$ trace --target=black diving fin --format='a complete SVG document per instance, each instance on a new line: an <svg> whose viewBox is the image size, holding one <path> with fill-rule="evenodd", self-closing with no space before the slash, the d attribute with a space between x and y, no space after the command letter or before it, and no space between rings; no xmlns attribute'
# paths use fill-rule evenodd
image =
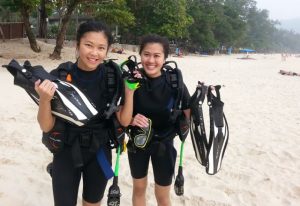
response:
<svg viewBox="0 0 300 206"><path fill-rule="evenodd" d="M56 90L53 99L51 100L51 104L52 114L62 119L63 120L79 126L82 126L88 122L93 116L97 115L98 112L95 107L81 91L76 87L68 82L62 81L56 77L47 72L42 66L36 66L32 67L29 61L25 62L24 66L21 66L16 60L12 60L8 65L3 65L14 77L14 84L19 86L23 88L29 95L33 99L36 104L39 104L39 97L34 88L34 83L39 79L42 81L47 79L53 82L56 86Z"/></svg>
<svg viewBox="0 0 300 206"><path fill-rule="evenodd" d="M225 151L228 143L229 135L229 130L227 120L223 111L224 104L221 100L220 95L220 90L221 86L219 85L213 87L216 93L216 96L213 94L211 85L209 88L207 96L208 100L209 109L210 123L209 149L207 159L208 159L208 163L206 167L206 172L211 175L213 175L217 173L221 167L222 162Z"/></svg>
<svg viewBox="0 0 300 206"><path fill-rule="evenodd" d="M191 136L196 158L200 164L206 167L206 173L212 175L216 174L220 170L224 154L228 143L229 135L229 130L227 121L225 115L223 111L224 104L221 100L220 95L220 85L214 86L206 86L199 81L195 93L192 95L190 103L191 113L191 121L190 126ZM209 107L209 114L210 132L208 138L206 134L205 129L203 113L202 105L206 96ZM216 95L212 94L215 90Z"/></svg>
<svg viewBox="0 0 300 206"><path fill-rule="evenodd" d="M201 165L206 166L207 164L208 143L205 128L204 122L202 105L205 99L208 87L200 82L198 82L198 84L194 93L191 98L190 105L191 111L191 115L190 130L192 142L196 158Z"/></svg>

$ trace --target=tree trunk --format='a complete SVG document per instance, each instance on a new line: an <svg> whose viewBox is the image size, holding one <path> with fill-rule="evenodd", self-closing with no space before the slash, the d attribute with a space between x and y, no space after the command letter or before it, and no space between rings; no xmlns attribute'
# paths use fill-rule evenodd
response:
<svg viewBox="0 0 300 206"><path fill-rule="evenodd" d="M49 58L52 59L61 59L61 51L63 47L64 40L68 24L72 14L76 7L80 1L81 0L75 0L69 5L68 5L66 13L63 16L62 21L60 25L59 31L57 35L56 41L56 45L52 54L50 54Z"/></svg>
<svg viewBox="0 0 300 206"><path fill-rule="evenodd" d="M35 52L40 52L41 50L37 43L35 36L32 30L31 29L29 19L29 14L28 10L24 4L21 8L21 13L24 23L25 29L30 45L31 49Z"/></svg>
<svg viewBox="0 0 300 206"><path fill-rule="evenodd" d="M5 42L5 38L3 30L0 24L0 33L2 37L2 41Z"/></svg>
<svg viewBox="0 0 300 206"><path fill-rule="evenodd" d="M39 37L42 38L47 38L47 19L48 15L47 17L46 6L46 0L41 0L39 11L40 13L40 20L39 24L40 22L39 29Z"/></svg>

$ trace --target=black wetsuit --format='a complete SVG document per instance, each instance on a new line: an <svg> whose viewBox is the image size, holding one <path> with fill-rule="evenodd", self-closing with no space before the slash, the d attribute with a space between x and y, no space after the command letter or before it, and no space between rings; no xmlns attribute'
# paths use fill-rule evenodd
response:
<svg viewBox="0 0 300 206"><path fill-rule="evenodd" d="M99 126L99 131L92 137L99 140L100 144L96 145L90 145L93 141L89 140L84 145L80 144L79 150L75 151L76 155L81 155L82 161L78 163L82 166L74 166L74 154L73 147L75 140L69 141L65 145L62 151L54 155L53 162L52 178L54 198L55 206L76 206L79 185L82 175L83 183L83 192L82 196L84 200L90 203L95 203L99 201L103 198L104 192L107 184L107 180L104 175L96 157L96 153L99 148L102 148L110 165L111 165L111 151L107 145L108 139L108 126L106 121L100 116L103 112L107 103L106 98L104 72L103 65L98 66L96 70L87 72L80 69L73 63L71 72L72 80L72 84L76 85L85 95L91 99L100 115L95 116L88 124L82 127L78 127L70 124L66 124L66 134L67 140L71 135L81 134L80 131L84 130L93 132ZM55 69L50 73L59 77L58 69ZM75 137L76 140L79 137Z"/></svg>
<svg viewBox="0 0 300 206"><path fill-rule="evenodd" d="M166 75L163 71L162 75L156 78L149 78L147 84L143 84L140 88L135 91L134 96L134 105L133 116L139 113L151 119L154 133L151 144L146 150L136 149L136 153L128 152L129 162L132 176L137 179L147 176L150 157L152 162L154 176L156 184L163 186L167 186L171 184L174 171L176 156L177 152L173 145L173 139L176 135L176 131L175 124L170 121L171 109L172 108L176 98L175 91L166 80ZM182 106L182 110L188 109L190 105L188 105L190 96L185 84L184 87Z"/></svg>

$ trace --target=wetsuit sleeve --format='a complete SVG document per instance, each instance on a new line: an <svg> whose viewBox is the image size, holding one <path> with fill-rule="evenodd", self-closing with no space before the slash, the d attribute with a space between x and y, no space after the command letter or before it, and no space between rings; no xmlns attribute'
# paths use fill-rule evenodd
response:
<svg viewBox="0 0 300 206"><path fill-rule="evenodd" d="M190 94L185 84L184 83L183 95L182 104L182 108L183 110L188 109L189 109L190 105L189 107L190 98Z"/></svg>

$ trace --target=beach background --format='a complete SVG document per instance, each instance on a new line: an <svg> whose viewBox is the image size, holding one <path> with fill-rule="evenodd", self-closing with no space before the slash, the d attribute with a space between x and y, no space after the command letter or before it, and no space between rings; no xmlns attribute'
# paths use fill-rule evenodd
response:
<svg viewBox="0 0 300 206"><path fill-rule="evenodd" d="M282 61L280 54L250 54L251 59L240 59L244 54L204 56L187 55L182 58L169 56L169 60L175 60L182 71L186 84L191 94L195 91L197 81L203 81L207 84L222 85L221 96L225 104L224 109L229 125L230 137L221 170L215 175L207 175L204 168L196 160L189 136L186 142L184 152L183 170L185 179L185 196L177 197L172 187L171 196L173 206L192 206L203 205L208 206L277 205L300 206L300 76L285 76L278 74L279 70L285 70L300 73L300 58L295 55L288 56L286 61ZM46 170L46 166L51 160L52 156L41 142L41 133L36 118L38 108L22 88L13 85L13 76L4 68L0 68L0 205L11 206L52 206L53 202L51 179ZM56 68L59 63L75 59L75 47L63 47L61 60L51 60L47 57L54 50L54 45L39 41L42 53L35 53L31 50L27 39L0 41L0 65L8 64L13 57L21 63L28 59L33 65L41 65L48 70ZM131 205L131 195L132 183L126 154L122 154L119 178L119 185L122 193L121 205ZM156 206L152 168L149 168L149 184L147 194L147 200L148 206ZM122 54L109 53L109 58L116 58L119 63L123 61L131 54L138 54L127 50ZM208 119L208 106L204 104L204 118ZM180 147L178 137L175 142L179 154ZM81 205L81 193L79 192L78 205ZM106 193L101 205L106 205ZM107 189L113 183L110 179ZM206 128L208 133L208 123Z"/></svg>

